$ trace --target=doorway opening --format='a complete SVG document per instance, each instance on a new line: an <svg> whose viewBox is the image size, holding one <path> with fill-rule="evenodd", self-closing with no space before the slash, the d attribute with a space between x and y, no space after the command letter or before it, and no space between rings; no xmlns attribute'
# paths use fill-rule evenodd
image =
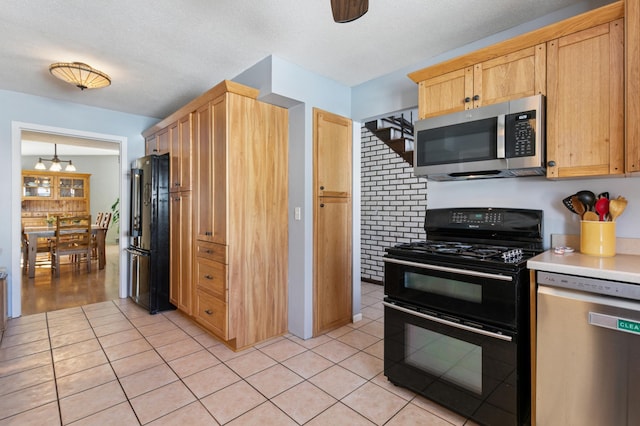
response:
<svg viewBox="0 0 640 426"><path fill-rule="evenodd" d="M120 214L128 205L128 168L126 163L127 155L127 138L115 135L97 133L26 123L13 122L12 127L12 180L14 184L11 203L13 222L11 233L12 245L12 280L9 291L9 313L12 318L22 315L22 294L24 282L28 277L22 274L21 265L21 215L22 193L22 171L23 167L22 156L23 141L26 138L33 139L46 134L47 140L58 143L64 141L71 145L75 145L77 149L101 149L108 148L115 149L118 155L117 170L115 174L118 184L112 183L117 189L114 194L120 201L116 209L120 217L127 217ZM116 242L111 250L116 260L117 297L123 298L127 296L127 271L126 254L123 247L126 233L126 224L120 223L116 233L110 237ZM107 200L110 208L114 200ZM105 297L114 296L110 294Z"/></svg>

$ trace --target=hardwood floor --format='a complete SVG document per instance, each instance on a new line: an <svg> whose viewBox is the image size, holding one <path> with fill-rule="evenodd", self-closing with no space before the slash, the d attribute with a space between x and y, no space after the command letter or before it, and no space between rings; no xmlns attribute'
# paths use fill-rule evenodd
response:
<svg viewBox="0 0 640 426"><path fill-rule="evenodd" d="M47 312L94 303L107 301L119 298L119 262L117 245L106 245L106 264L104 269L99 270L95 261L92 265L92 271L87 273L85 267L75 268L70 264L61 265L60 278L55 278L51 273L50 265L46 264L37 265L35 277L30 279L26 275L22 275L22 295L21 300L23 316L33 314Z"/></svg>

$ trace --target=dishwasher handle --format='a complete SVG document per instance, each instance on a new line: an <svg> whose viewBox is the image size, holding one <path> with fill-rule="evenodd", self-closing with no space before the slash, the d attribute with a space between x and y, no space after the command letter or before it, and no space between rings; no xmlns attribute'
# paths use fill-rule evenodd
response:
<svg viewBox="0 0 640 426"><path fill-rule="evenodd" d="M640 321L630 319L593 312L589 312L588 319L588 323L592 325L626 333L634 334L640 336Z"/></svg>

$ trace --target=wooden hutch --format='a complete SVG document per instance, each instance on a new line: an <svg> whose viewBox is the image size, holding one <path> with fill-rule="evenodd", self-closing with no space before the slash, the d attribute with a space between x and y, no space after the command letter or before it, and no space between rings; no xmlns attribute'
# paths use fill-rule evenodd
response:
<svg viewBox="0 0 640 426"><path fill-rule="evenodd" d="M22 199L21 210L22 226L32 226L47 225L47 218L51 217L90 214L90 174L28 170L22 170Z"/></svg>

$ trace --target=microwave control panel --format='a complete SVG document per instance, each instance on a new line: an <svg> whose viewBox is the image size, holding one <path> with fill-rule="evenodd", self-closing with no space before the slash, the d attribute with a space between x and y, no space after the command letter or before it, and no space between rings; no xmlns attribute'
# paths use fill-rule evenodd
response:
<svg viewBox="0 0 640 426"><path fill-rule="evenodd" d="M527 157L536 155L536 112L534 110L530 111L515 113L506 115L505 120L505 153L507 158L523 157Z"/></svg>

